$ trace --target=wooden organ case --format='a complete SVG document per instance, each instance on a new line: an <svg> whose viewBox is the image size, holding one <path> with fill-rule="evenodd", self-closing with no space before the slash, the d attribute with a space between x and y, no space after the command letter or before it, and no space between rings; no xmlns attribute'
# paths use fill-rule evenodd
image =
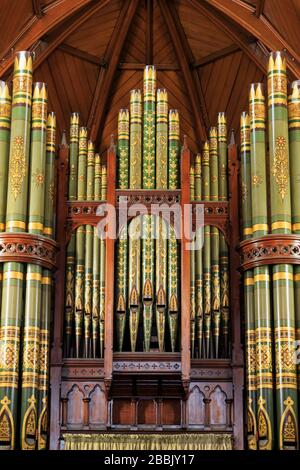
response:
<svg viewBox="0 0 300 470"><path fill-rule="evenodd" d="M79 354L67 354L65 344L65 326L66 250L72 234L82 225L96 227L103 216L96 215L100 201L69 200L68 195L68 179L70 172L70 150L65 138L60 146L58 159L57 240L60 247L56 276L55 305L50 376L51 393L50 418L50 449L58 449L63 435L70 433L150 433L179 432L231 434L234 449L242 449L244 445L243 391L244 375L241 339L239 255L236 250L239 241L238 188L238 162L237 149L232 132L228 149L228 200L202 201L193 201L191 195L190 168L193 160L185 137L182 145L180 160L180 189L117 189L117 149L113 139L107 153L107 194L106 203L117 209L125 195L129 209L135 204L142 204L148 208L152 204L163 204L168 207L177 202L183 207L190 203L192 207L192 218L181 216L182 237L179 241L180 255L180 288L179 341L175 352L150 347L148 351L117 351L115 334L116 322L116 239L105 239L105 316L103 336L103 357L83 357ZM204 224L219 229L228 244L230 280L229 346L227 358L206 358L192 357L191 346L191 277L189 241L186 237L190 223L196 229L196 208L201 203L204 209Z"/></svg>

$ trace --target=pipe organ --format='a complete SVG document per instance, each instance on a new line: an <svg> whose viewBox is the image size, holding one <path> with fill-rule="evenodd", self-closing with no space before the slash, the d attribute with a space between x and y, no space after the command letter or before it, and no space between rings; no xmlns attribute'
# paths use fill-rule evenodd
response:
<svg viewBox="0 0 300 470"><path fill-rule="evenodd" d="M0 81L0 449L108 448L110 440L121 449L130 441L159 449L167 435L179 450L188 445L190 449L209 448L298 449L299 366L295 359L295 341L300 339L299 182L298 167L300 104L300 82L293 82L288 96L285 58L280 52L270 54L266 93L261 83L250 85L249 110L241 115L239 157L233 131L228 132L225 112L220 112L196 155L191 155L186 137L182 135L180 111L172 108L167 89L156 87L160 72L152 64L144 67L143 88L131 90L127 107L116 115L116 142L113 135L107 153L99 153L78 113L71 113L69 133L63 133L60 146L56 145L56 116L47 109L48 92L46 83L33 83L32 53L18 52L15 57L12 92L8 83Z"/></svg>
<svg viewBox="0 0 300 470"><path fill-rule="evenodd" d="M192 357L211 358L228 357L229 345L229 269L228 246L223 232L216 226L203 225L205 226L197 229L201 247L196 249L191 258L191 349ZM218 113L218 126L210 129L209 140L204 143L202 156L199 152L196 156L190 170L190 189L193 200L198 202L205 201L224 201L228 200L227 177L227 130L226 117L224 113Z"/></svg>
<svg viewBox="0 0 300 470"><path fill-rule="evenodd" d="M0 448L7 449L20 448L24 450L45 449L47 445L49 406L48 400L49 378L50 321L53 304L52 297L53 272L55 265L55 254L57 246L54 241L55 225L55 141L56 119L54 113L47 114L47 84L38 82L32 84L32 58L30 52L18 52L15 58L12 97L7 83L1 82L0 87L1 159L1 175L0 179L1 197L1 313L0 336Z"/></svg>
<svg viewBox="0 0 300 470"><path fill-rule="evenodd" d="M71 118L69 154L67 236L64 317L64 364L62 368L61 417L60 431L67 444L79 430L142 431L146 429L153 432L186 429L207 433L215 429L221 432L225 442L232 434L233 394L230 355L229 248L229 234L226 226L229 215L228 204L228 161L226 116L220 112L217 127L211 129L209 141L204 144L202 164L200 153L192 163L186 141L181 146L180 111L169 108L167 89L156 89L156 70L154 66L146 66L143 77L143 89L131 90L128 109L122 109L118 112L116 145L113 140L107 156L94 156L94 149L85 128L79 128L79 115L73 114ZM99 240L95 236L99 218L95 217L96 207L110 203L116 210L114 239ZM190 242L185 211L189 208L193 230L203 231L196 224L196 204L206 206L205 214L204 245L195 250L187 248ZM195 171L195 198L191 196L190 172ZM223 374L224 382L220 387L217 376ZM107 163L100 173L100 160Z"/></svg>
<svg viewBox="0 0 300 470"><path fill-rule="evenodd" d="M287 87L286 60L281 52L273 52L269 57L266 93L261 83L251 85L249 97L249 114L245 113L241 116L241 184L242 206L242 232L244 240L241 244L242 266L244 273L244 291L246 342L247 435L249 449L268 450L275 448L284 449L299 449L297 370L295 341L299 319L297 302L298 298L297 274L299 265L297 232L298 220L298 208L297 152L299 104L298 99L299 93L298 82L293 82L289 98ZM269 148L267 153L267 140Z"/></svg>

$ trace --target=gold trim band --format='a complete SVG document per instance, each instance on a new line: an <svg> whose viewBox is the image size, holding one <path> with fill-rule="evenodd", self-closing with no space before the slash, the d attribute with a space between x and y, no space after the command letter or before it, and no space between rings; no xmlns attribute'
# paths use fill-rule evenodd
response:
<svg viewBox="0 0 300 470"><path fill-rule="evenodd" d="M273 281L284 280L289 280L293 281L293 274L291 273L283 272L273 273Z"/></svg>
<svg viewBox="0 0 300 470"><path fill-rule="evenodd" d="M8 221L6 224L6 229L11 229L15 228L26 229L26 225L25 222L19 221Z"/></svg>
<svg viewBox="0 0 300 470"><path fill-rule="evenodd" d="M42 275L39 273L28 273L26 276L26 280L29 281L33 280L36 281L41 281L42 279Z"/></svg>
<svg viewBox="0 0 300 470"><path fill-rule="evenodd" d="M20 272L12 271L4 273L3 278L5 280L9 279L13 279L24 280L24 274Z"/></svg>
<svg viewBox="0 0 300 470"><path fill-rule="evenodd" d="M270 275L268 274L258 274L254 276L254 282L263 282L261 281L269 282L270 280Z"/></svg>
<svg viewBox="0 0 300 470"><path fill-rule="evenodd" d="M286 229L291 230L292 226L290 222L282 221L278 221L280 222L275 222L271 224L271 229L273 230L282 229Z"/></svg>
<svg viewBox="0 0 300 470"><path fill-rule="evenodd" d="M35 222L31 222L29 223L28 224L28 230L38 230L43 231L44 229L44 225L41 223Z"/></svg>
<svg viewBox="0 0 300 470"><path fill-rule="evenodd" d="M254 224L252 228L253 232L260 231L268 231L269 229L269 228L268 224Z"/></svg>

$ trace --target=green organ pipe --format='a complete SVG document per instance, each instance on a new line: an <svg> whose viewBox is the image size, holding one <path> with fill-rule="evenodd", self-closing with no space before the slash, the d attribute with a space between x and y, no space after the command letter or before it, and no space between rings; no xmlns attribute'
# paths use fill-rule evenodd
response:
<svg viewBox="0 0 300 470"><path fill-rule="evenodd" d="M37 422L38 417L39 373L40 331L42 300L42 267L35 264L28 264L26 276L25 315L23 330L22 369L21 422L21 450L34 450L36 446ZM30 159L29 190L28 221L28 233L43 235L44 227L45 178L46 162L47 107L47 88L46 84L40 82L33 84L32 113Z"/></svg>
<svg viewBox="0 0 300 470"><path fill-rule="evenodd" d="M257 408L256 389L256 354L255 331L254 294L254 286L253 269L245 271L243 280L244 290L245 331L245 352L246 374L246 387L247 431L247 441L248 449L257 450L257 431L256 412ZM244 112L241 116L240 124L241 142L240 154L241 160L241 179L240 184L242 200L241 202L242 208L242 236L244 240L252 237L252 217L251 194L251 164L250 160L251 156L250 151L250 124L249 115Z"/></svg>
<svg viewBox="0 0 300 470"><path fill-rule="evenodd" d="M300 185L298 175L300 144L300 81L294 81L291 86L291 92L288 98L288 114L289 136L290 173L291 181L291 193L292 215L292 232L295 234L300 234ZM296 340L300 341L300 265L294 265L294 284L295 306L295 326ZM300 362L297 367L297 376L298 404L300 399Z"/></svg>
<svg viewBox="0 0 300 470"><path fill-rule="evenodd" d="M256 356L257 420L258 450L271 450L274 445L274 424L273 401L273 362L271 305L270 292L270 275L268 266L260 266L253 269L254 288L255 331L256 343ZM265 98L263 92L263 84L251 84L249 99L250 127L251 169L252 234L254 238L268 234L267 193L266 164L266 137Z"/></svg>
<svg viewBox="0 0 300 470"><path fill-rule="evenodd" d="M23 309L24 277L24 264L17 262L8 262L3 264L2 298L0 332L0 348L3 352L0 367L0 436L1 448L13 450L16 444L19 374L20 337ZM14 65L12 103L10 147L6 215L6 232L24 232L26 228L28 195L28 186L30 143L31 108L32 98L32 55L28 52L17 52L15 58Z"/></svg>
<svg viewBox="0 0 300 470"><path fill-rule="evenodd" d="M293 266L288 264L273 265L273 298L274 320L275 364L275 377L278 449L295 449L299 448L298 423L297 380L296 364L294 360L295 336L295 321L294 288ZM291 196L289 158L289 145L287 95L286 59L281 52L270 53L268 68L268 102L270 181L270 196L271 230L273 234L291 234Z"/></svg>

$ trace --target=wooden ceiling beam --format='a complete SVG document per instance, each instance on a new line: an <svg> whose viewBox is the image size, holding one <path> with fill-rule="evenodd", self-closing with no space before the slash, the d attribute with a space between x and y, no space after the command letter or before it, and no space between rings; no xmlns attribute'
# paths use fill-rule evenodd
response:
<svg viewBox="0 0 300 470"><path fill-rule="evenodd" d="M249 4L240 0L206 0L206 3L210 5L223 14L227 16L267 46L271 50L285 50L287 54L287 66L296 78L300 78L300 56L293 48L273 26L264 15L256 16L256 8Z"/></svg>
<svg viewBox="0 0 300 470"><path fill-rule="evenodd" d="M194 62L193 67L195 69L210 64L210 63L225 57L241 50L239 46L235 44L233 44L220 50L218 50Z"/></svg>
<svg viewBox="0 0 300 470"><path fill-rule="evenodd" d="M108 4L110 0L94 1L92 5L88 5L80 15L67 27L62 30L60 34L53 36L53 40L47 46L36 59L33 64L33 68L36 69L46 60L51 53L55 50L75 31L79 28L94 15Z"/></svg>
<svg viewBox="0 0 300 470"><path fill-rule="evenodd" d="M12 51L23 50L29 50L33 44L37 41L44 35L74 14L81 10L85 6L93 2L90 0L65 0L62 2L54 2L43 9L44 14L41 19L34 15L27 23L21 31L20 33L9 46L3 54L1 58L0 77L7 73L13 64L14 58Z"/></svg>
<svg viewBox="0 0 300 470"><path fill-rule="evenodd" d="M193 113L194 122L197 138L200 143L206 140L207 136L206 127L201 110L203 108L203 104L201 105L200 99L194 77L191 71L190 66L193 61L193 57L185 36L184 32L176 11L174 5L170 9L170 4L164 0L158 0L158 4L172 41L177 58L185 83L189 95Z"/></svg>
<svg viewBox="0 0 300 470"><path fill-rule="evenodd" d="M104 60L104 59L98 57L87 52L74 47L64 43L63 43L58 46L58 49L68 54L84 60L98 66L105 65Z"/></svg>
<svg viewBox="0 0 300 470"><path fill-rule="evenodd" d="M244 53L249 57L265 75L267 71L267 57L257 45L253 43L253 38L251 41L235 27L235 23L230 21L227 17L223 15L209 4L209 0L205 2L198 0L188 0L191 6L193 6L203 15L207 18L227 35L235 44L239 46Z"/></svg>
<svg viewBox="0 0 300 470"><path fill-rule="evenodd" d="M41 0L32 0L32 7L34 15L38 18L42 18L43 14L43 12L41 4Z"/></svg>
<svg viewBox="0 0 300 470"><path fill-rule="evenodd" d="M116 24L105 55L104 59L107 64L107 68L102 67L100 70L89 115L87 126L90 128L90 139L98 143L99 130L102 128L105 117L108 99L114 76L119 63L122 50L133 18L139 4L139 0L124 1Z"/></svg>
<svg viewBox="0 0 300 470"><path fill-rule="evenodd" d="M118 69L123 70L135 70L139 71L140 70L144 70L145 66L150 64L146 64L130 62L129 63L121 62L118 67ZM155 66L156 70L165 71L177 71L177 72L181 70L178 65L170 63L171 64L163 63L155 63Z"/></svg>
<svg viewBox="0 0 300 470"><path fill-rule="evenodd" d="M256 8L255 13L256 17L259 18L263 13L265 2L265 0L257 0Z"/></svg>
<svg viewBox="0 0 300 470"><path fill-rule="evenodd" d="M148 65L151 65L153 61L153 1L151 0L146 0L146 10L147 14L146 31L146 61Z"/></svg>

